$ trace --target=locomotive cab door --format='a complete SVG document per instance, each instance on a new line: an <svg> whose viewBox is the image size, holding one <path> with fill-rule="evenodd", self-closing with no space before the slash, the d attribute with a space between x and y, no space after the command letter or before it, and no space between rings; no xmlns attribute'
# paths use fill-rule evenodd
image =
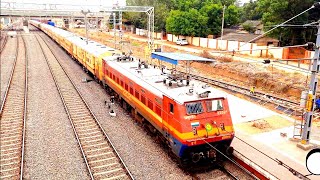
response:
<svg viewBox="0 0 320 180"><path fill-rule="evenodd" d="M166 96L163 96L163 112L162 114L164 123L163 124L163 130L165 134L165 136L170 143L171 136L169 135L172 133L169 127L169 124L171 127L173 122L174 123L175 110L175 106L176 102Z"/></svg>

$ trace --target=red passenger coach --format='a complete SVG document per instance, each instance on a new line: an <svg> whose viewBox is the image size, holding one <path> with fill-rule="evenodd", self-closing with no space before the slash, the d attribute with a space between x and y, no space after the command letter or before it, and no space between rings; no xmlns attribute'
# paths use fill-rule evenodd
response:
<svg viewBox="0 0 320 180"><path fill-rule="evenodd" d="M186 74L180 74L174 69L168 70L161 66L150 65L144 62L128 60L121 57L108 57L103 60L103 83L106 88L118 95L125 108L131 111L134 115L139 120L155 134L165 141L174 154L179 158L183 164L197 163L201 161L214 161L219 155L218 150L224 153L228 152L232 152L231 142L234 136L234 131L227 99L226 94L203 83L192 79ZM213 61L211 60L186 54L170 53L153 53L152 58L171 63L176 67L178 61L182 60L188 63L192 60L203 61Z"/></svg>

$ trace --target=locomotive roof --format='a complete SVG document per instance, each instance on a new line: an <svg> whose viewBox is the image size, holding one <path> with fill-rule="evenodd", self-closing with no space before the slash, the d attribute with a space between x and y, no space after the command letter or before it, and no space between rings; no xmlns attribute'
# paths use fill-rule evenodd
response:
<svg viewBox="0 0 320 180"><path fill-rule="evenodd" d="M164 74L159 67L154 68L154 66L149 66L149 68L144 68L138 69L138 61L124 61L126 62L120 61L112 60L105 58L103 59L112 67L134 82L138 84L153 93L159 97L165 95L173 99L180 104L187 102L203 99L221 98L221 97L225 98L226 94L210 86L206 86L206 84L196 80L191 79L189 86L180 86L182 87L175 86L175 87L164 84L163 80L168 78L171 73L169 70L164 70ZM200 98L197 93L207 92L205 91L210 91L209 96L205 98ZM190 89L193 89L193 93L191 95L189 92Z"/></svg>

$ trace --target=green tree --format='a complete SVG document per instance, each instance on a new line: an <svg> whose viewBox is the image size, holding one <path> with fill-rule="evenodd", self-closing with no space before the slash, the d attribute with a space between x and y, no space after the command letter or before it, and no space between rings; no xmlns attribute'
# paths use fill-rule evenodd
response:
<svg viewBox="0 0 320 180"><path fill-rule="evenodd" d="M225 14L225 23L226 27L227 27L238 24L239 20L240 12L239 8L234 5L231 5L227 7Z"/></svg>
<svg viewBox="0 0 320 180"><path fill-rule="evenodd" d="M154 21L155 31L161 31L165 30L165 25L166 19L169 14L169 13L173 6L173 0L127 0L127 4L130 6L150 6L154 7ZM127 12L125 13L124 14L124 18L128 20L127 24L133 24L135 27L140 28L146 28L147 26L148 18L146 14L147 13Z"/></svg>
<svg viewBox="0 0 320 180"><path fill-rule="evenodd" d="M207 3L206 5L201 8L200 12L208 17L208 22L209 34L219 34L221 31L221 27L223 6L220 4L215 4Z"/></svg>
<svg viewBox="0 0 320 180"><path fill-rule="evenodd" d="M242 25L244 29L245 30L251 33L254 33L256 29L253 25L254 24L248 23L246 23Z"/></svg>
<svg viewBox="0 0 320 180"><path fill-rule="evenodd" d="M303 2L300 0L258 0L257 5L258 3L258 9L263 12L262 19L266 31L267 30L272 28L276 25L281 23L302 12L312 6L315 0L304 0ZM292 27L283 27L275 30L270 33L269 36L281 39L282 45L288 45L303 44L309 41L315 40L315 36L311 35L314 34L316 29L299 27L294 28ZM315 10L305 13L289 22L288 24L302 25L303 24L310 23L312 20L320 18L319 9ZM313 16L311 17L310 15L313 11Z"/></svg>
<svg viewBox="0 0 320 180"><path fill-rule="evenodd" d="M258 1L254 1L250 0L250 2L245 4L242 8L241 11L241 16L240 20L241 22L245 22L247 20L258 20L262 18L262 16L263 12L258 9Z"/></svg>
<svg viewBox="0 0 320 180"><path fill-rule="evenodd" d="M188 11L172 10L169 15L166 22L166 27L167 31L176 35L198 36L205 36L208 34L208 30L207 26L208 22L208 17L202 15L198 10L194 9L191 9Z"/></svg>

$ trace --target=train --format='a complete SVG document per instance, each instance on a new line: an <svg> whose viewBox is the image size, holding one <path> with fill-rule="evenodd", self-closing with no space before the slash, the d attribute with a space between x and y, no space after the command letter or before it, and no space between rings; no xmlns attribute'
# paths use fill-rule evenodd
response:
<svg viewBox="0 0 320 180"><path fill-rule="evenodd" d="M143 125L150 134L165 143L168 148L170 153L179 160L179 163L186 167L204 162L209 162L214 163L224 154L232 154L233 150L231 143L235 135L227 98L226 94L202 82L186 77L182 78L172 71L160 66L152 65L132 57L128 56L116 49L108 47L104 45L80 36L68 31L39 22L31 19L29 23L38 28L54 40L58 44L76 61L81 65L86 72L90 74L105 88L107 92L111 93L124 109L131 113L135 120Z"/></svg>

